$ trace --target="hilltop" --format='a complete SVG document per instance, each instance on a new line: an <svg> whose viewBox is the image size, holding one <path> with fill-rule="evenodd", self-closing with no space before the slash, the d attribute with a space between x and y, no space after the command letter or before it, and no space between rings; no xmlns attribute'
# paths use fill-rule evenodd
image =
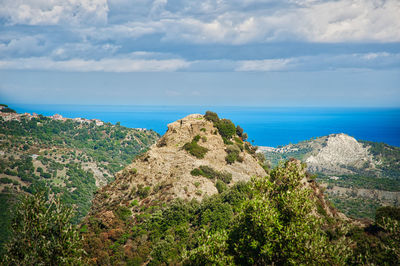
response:
<svg viewBox="0 0 400 266"><path fill-rule="evenodd" d="M102 189L98 194L107 195L106 199L97 197L94 203L95 210L98 205L104 206L105 202L111 205L113 201L120 203L129 202L135 194L148 192L149 196L146 201L157 199L169 201L176 198L201 200L205 196L218 193L215 183L215 176L221 176L225 183L232 184L241 181L249 181L252 176L265 176L265 171L254 156L245 150L243 141L237 138L238 143L226 144L211 121L206 120L201 114L193 114L168 125L168 129L164 136L143 155L135 159L132 164L116 174L116 181ZM193 155L183 147L186 143L195 143L206 151L203 156ZM228 163L226 159L228 155L228 149L233 149L237 152L241 162ZM195 173L196 169L208 170L207 174Z"/></svg>
<svg viewBox="0 0 400 266"><path fill-rule="evenodd" d="M124 169L116 174L116 179L96 193L91 210L81 229L85 232L86 249L92 262L102 264L131 263L180 263L188 259L185 254L201 243L205 232L213 233L217 230L228 230L235 220L239 219L243 205L260 193L263 201L270 192L272 206L281 200L279 193L293 193L293 199L280 203L279 212L285 204L300 204L298 215L312 224L315 218L322 223L322 219L330 219L331 223L348 220L343 214L339 213L326 202L319 186L306 172L303 165L297 160L288 161L283 168L271 170L266 167L264 157L255 152L256 148L246 141L247 135L239 126L235 126L229 119L219 119L215 113L207 112L205 116L198 114L192 114L168 125L168 131L144 154L138 157ZM261 193L257 186L258 182L273 189ZM315 224L316 233L319 225Z"/></svg>
<svg viewBox="0 0 400 266"><path fill-rule="evenodd" d="M297 143L276 148L266 147L260 147L259 149L273 165L290 158L296 158L306 163L308 171L315 174L320 182L326 189L326 193L329 197L339 209L348 215L361 218L362 217L373 218L376 209L380 206L400 206L400 148L381 143L377 143L368 141L359 141L352 137L345 134L332 134L328 136L319 137Z"/></svg>

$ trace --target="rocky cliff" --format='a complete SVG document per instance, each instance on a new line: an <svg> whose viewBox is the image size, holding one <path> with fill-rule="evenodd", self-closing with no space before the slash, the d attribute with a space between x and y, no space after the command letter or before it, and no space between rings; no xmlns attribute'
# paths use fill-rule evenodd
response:
<svg viewBox="0 0 400 266"><path fill-rule="evenodd" d="M200 200L206 196L218 193L216 186L216 179L210 176L194 175L192 171L200 168L207 169L211 172L228 176L231 182L227 182L229 186L240 181L248 181L254 176L265 176L265 171L255 157L243 149L239 154L240 160L230 164L226 161L228 145L224 143L223 139L212 122L206 120L202 114L193 114L168 125L168 129L165 135L145 154L135 159L131 165L116 174L116 180L102 189L94 201L93 209L98 210L106 206L112 206L116 204L128 205L133 199L137 199L141 205L155 200L168 202L176 198L189 200L194 199ZM197 158L183 148L186 143L191 143L196 136L198 145L208 150L202 158Z"/></svg>

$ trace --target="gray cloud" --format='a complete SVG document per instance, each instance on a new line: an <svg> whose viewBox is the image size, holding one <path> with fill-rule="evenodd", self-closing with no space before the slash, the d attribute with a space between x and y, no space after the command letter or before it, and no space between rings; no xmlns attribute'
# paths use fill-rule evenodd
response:
<svg viewBox="0 0 400 266"><path fill-rule="evenodd" d="M351 68L382 69L399 68L399 51L373 51L329 54L322 50L314 54L304 50L304 54L299 53L295 55L288 54L280 47L282 43L379 43L383 44L400 42L400 0L288 0L284 1L272 0L208 0L202 1L188 0L139 0L135 1L123 0L66 1L60 0L3 0L0 10L0 28L4 33L0 38L1 69L54 69L70 71L75 67L77 71L104 71L125 72L148 71L288 71ZM278 53L256 56L254 52L243 52L248 46L263 45L274 45ZM243 48L239 59L234 59L235 55L218 56L217 45ZM203 47L208 55L197 54L195 58L189 59L190 51L194 46Z"/></svg>

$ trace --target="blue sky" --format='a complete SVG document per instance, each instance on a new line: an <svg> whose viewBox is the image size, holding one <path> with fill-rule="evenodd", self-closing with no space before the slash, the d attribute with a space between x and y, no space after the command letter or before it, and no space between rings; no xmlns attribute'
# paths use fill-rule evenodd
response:
<svg viewBox="0 0 400 266"><path fill-rule="evenodd" d="M134 1L122 0L1 0L0 11L0 101L9 103L130 104L202 105L321 106L361 106L400 107L400 1L396 0L221 0L190 1L176 0Z"/></svg>

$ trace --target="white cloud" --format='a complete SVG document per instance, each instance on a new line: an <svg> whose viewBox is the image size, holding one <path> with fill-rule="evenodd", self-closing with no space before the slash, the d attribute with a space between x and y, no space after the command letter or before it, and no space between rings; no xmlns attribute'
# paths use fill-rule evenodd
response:
<svg viewBox="0 0 400 266"><path fill-rule="evenodd" d="M249 60L237 62L239 66L236 69L236 71L272 71L287 70L289 66L289 64L293 62L295 60L291 59L270 59L266 60Z"/></svg>
<svg viewBox="0 0 400 266"><path fill-rule="evenodd" d="M87 0L83 1L75 0L4 0L0 7L0 16L7 18L10 24L44 25L71 24L77 25L84 24L105 24L107 21L107 15L108 11L107 0Z"/></svg>
<svg viewBox="0 0 400 266"><path fill-rule="evenodd" d="M38 57L4 60L0 60L0 69L35 70L51 70L85 72L164 72L180 71L203 72L270 72L281 71L285 72L292 71L317 71L347 69L400 69L400 54L379 53L350 54L303 56L286 58L255 60L198 60L190 61L174 57L173 54L154 53L142 51L138 51L133 53L95 60L87 59L79 59L75 58L66 60L56 60L43 57Z"/></svg>
<svg viewBox="0 0 400 266"><path fill-rule="evenodd" d="M231 1L215 0L195 1L173 0L136 1L112 0L109 5L107 0L3 0L0 10L0 17L6 18L7 22L11 24L46 25L73 25L78 33L84 33L96 39L115 38L136 38L147 35L158 33L164 36L167 41L196 43L205 44L209 43L240 44L280 41L335 42L360 42L364 41L381 42L400 42L400 0L289 0L284 1L270 0L237 0ZM113 24L107 23L109 17L119 23Z"/></svg>
<svg viewBox="0 0 400 266"><path fill-rule="evenodd" d="M165 33L168 39L180 38L186 41L200 43L213 43L244 44L256 42L299 40L313 42L357 42L362 41L385 42L393 42L400 41L400 1L396 0L379 1L373 0L341 0L320 2L308 1L303 1L299 6L287 8L278 8L270 10L247 10L243 11L233 8L226 10L222 13L216 13L213 17L204 19L200 16L194 17L182 17L178 19L164 21L168 29Z"/></svg>
<svg viewBox="0 0 400 266"><path fill-rule="evenodd" d="M0 39L0 57L5 57L26 56L30 56L38 54L45 52L49 48L46 44L44 36L40 36L36 35L37 36L17 36L19 37L14 36L11 38L3 37L5 38Z"/></svg>
<svg viewBox="0 0 400 266"><path fill-rule="evenodd" d="M0 60L0 69L34 70L38 69L43 70L73 71L84 72L163 72L176 71L180 69L188 67L190 64L183 60L178 59L162 60L140 60L116 58L109 58L98 60L90 60L74 59L63 61L56 61L46 58L40 57L42 58L28 58L12 60Z"/></svg>

